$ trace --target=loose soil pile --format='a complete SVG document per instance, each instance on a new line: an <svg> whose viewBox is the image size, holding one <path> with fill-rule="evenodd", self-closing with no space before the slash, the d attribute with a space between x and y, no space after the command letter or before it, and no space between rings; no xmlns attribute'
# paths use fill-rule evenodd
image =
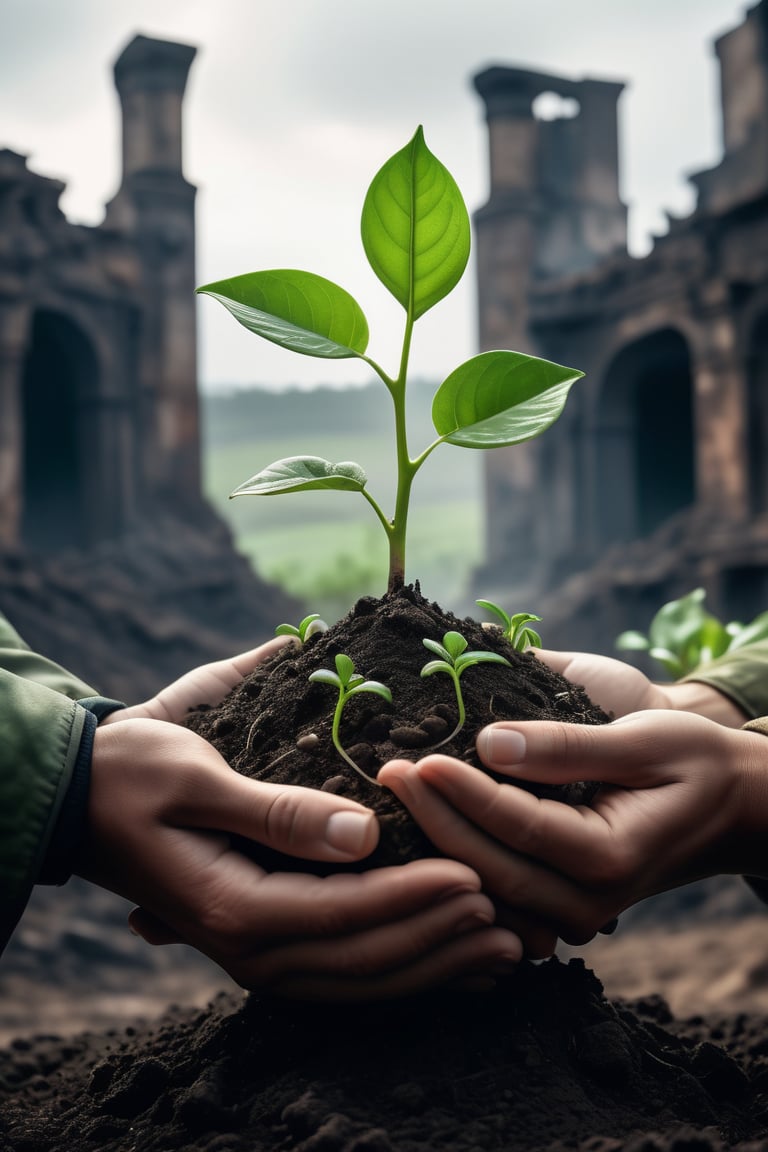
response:
<svg viewBox="0 0 768 1152"><path fill-rule="evenodd" d="M97 1152L172 1152L180 1149L204 1152L546 1152L615 1152L759 1150L768 1134L768 1043L765 1019L736 1018L718 1025L723 1045L711 1043L711 1028L700 1018L681 1026L658 997L630 1005L606 1001L598 981L578 960L565 965L555 959L537 967L526 963L492 992L439 992L385 1005L355 1006L354 1010L249 998L244 1004L223 997L204 1012L170 1012L153 1026L63 1042L48 1038L20 1041L0 1057L0 1147L18 1152L52 1152L63 1148Z"/></svg>
<svg viewBox="0 0 768 1152"><path fill-rule="evenodd" d="M364 679L385 683L394 697L391 707L379 695L363 693L348 700L341 722L341 745L368 775L375 777L379 767L392 758L416 759L437 750L479 766L475 748L476 735L483 726L500 719L554 719L585 724L605 723L609 718L577 687L550 670L532 654L516 652L497 628L486 629L470 618L460 619L424 599L416 587L380 599L362 598L349 615L325 633L310 638L300 650L289 648L251 675L219 707L190 716L190 726L212 743L234 769L254 779L307 786L344 794L376 810L382 831L379 847L360 867L377 867L435 854L435 850L390 791L374 787L345 763L332 744L331 729L337 693L333 687L308 681L311 673L323 667L333 671L336 654L346 653ZM461 632L471 650L493 651L505 657L509 664L481 663L467 669L460 680L468 720L455 739L442 743L456 725L458 711L452 680L442 672L422 679L421 670L434 656L423 644L424 637L440 643L448 630ZM593 792L591 784L561 786L529 785L539 793L571 802L585 802ZM306 863L258 850L258 861L272 867L306 869ZM308 736L318 737L311 749L305 750Z"/></svg>

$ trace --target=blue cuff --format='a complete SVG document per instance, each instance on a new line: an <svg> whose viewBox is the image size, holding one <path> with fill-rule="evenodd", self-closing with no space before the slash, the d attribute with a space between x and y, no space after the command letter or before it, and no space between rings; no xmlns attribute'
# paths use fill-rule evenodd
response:
<svg viewBox="0 0 768 1152"><path fill-rule="evenodd" d="M93 696L80 699L77 702L88 711L94 715L99 723L106 716L127 706L123 703L112 699L99 696Z"/></svg>

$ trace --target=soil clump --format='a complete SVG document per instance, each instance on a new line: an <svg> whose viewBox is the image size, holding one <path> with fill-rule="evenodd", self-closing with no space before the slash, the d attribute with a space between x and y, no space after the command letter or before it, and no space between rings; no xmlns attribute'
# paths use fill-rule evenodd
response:
<svg viewBox="0 0 768 1152"><path fill-rule="evenodd" d="M340 652L349 656L364 679L384 682L392 693L392 706L377 695L364 693L350 699L343 712L340 734L343 748L372 777L386 761L396 758L417 759L436 751L454 756L481 768L474 742L481 728L497 719L555 720L586 724L606 723L610 718L590 701L584 691L552 671L532 654L516 652L498 628L486 628L470 618L460 619L423 598L416 585L381 598L361 598L348 616L324 633L313 636L298 650L291 646L249 676L216 708L191 714L188 725L215 746L234 769L254 779L301 785L343 794L376 810L382 830L378 849L354 869L384 866L435 854L434 848L390 791L373 786L344 762L332 744L331 730L337 692L330 686L309 681L309 674L320 668L334 669L334 659ZM468 719L455 738L443 743L456 725L458 710L452 681L444 673L422 678L420 669L434 657L423 644L424 638L441 642L446 631L460 631L471 650L491 650L505 657L509 664L482 663L467 669L460 679ZM595 790L589 783L561 786L521 785L571 803L587 802ZM306 864L259 848L254 853L266 867L306 868ZM306 749L307 736L317 737Z"/></svg>

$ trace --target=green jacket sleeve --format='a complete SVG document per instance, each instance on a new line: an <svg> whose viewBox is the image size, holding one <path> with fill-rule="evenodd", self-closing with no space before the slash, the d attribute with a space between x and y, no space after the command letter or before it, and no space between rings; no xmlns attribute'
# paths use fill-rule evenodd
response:
<svg viewBox="0 0 768 1152"><path fill-rule="evenodd" d="M731 651L696 670L683 679L709 684L731 699L751 718L768 716L768 640L762 640Z"/></svg>
<svg viewBox="0 0 768 1152"><path fill-rule="evenodd" d="M96 696L91 687L50 660L31 651L7 621L0 614L0 952L5 946L36 882L62 883L69 877L73 848L79 843L85 820L92 741L98 717L121 705Z"/></svg>
<svg viewBox="0 0 768 1152"><path fill-rule="evenodd" d="M96 696L95 691L85 683L52 661L31 651L5 617L0 614L0 668L29 680L35 681L74 700Z"/></svg>

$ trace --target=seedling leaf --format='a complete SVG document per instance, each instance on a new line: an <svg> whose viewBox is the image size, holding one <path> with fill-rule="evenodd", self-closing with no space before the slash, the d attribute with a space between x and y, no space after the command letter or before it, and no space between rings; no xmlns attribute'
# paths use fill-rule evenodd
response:
<svg viewBox="0 0 768 1152"><path fill-rule="evenodd" d="M338 688L342 686L338 675L329 669L318 669L310 674L308 678L310 681L328 684Z"/></svg>
<svg viewBox="0 0 768 1152"><path fill-rule="evenodd" d="M442 382L433 400L432 417L435 430L448 443L470 448L485 449L513 445L539 435L557 420L563 410L571 385L585 374L579 371L512 351L490 351L479 355L461 365Z"/></svg>
<svg viewBox="0 0 768 1152"><path fill-rule="evenodd" d="M459 633L455 631L447 631L443 637L443 644L454 661L464 653L467 647L467 640Z"/></svg>
<svg viewBox="0 0 768 1152"><path fill-rule="evenodd" d="M229 498L249 494L264 496L310 490L362 491L367 483L367 476L358 464L348 461L333 463L315 456L295 456L276 461L236 488Z"/></svg>
<svg viewBox="0 0 768 1152"><path fill-rule="evenodd" d="M425 144L420 126L409 143L386 162L373 179L366 195L362 212L361 231L363 246L373 271L389 291L416 320L454 289L465 269L470 251L470 223L464 200L452 176Z"/></svg>
<svg viewBox="0 0 768 1152"><path fill-rule="evenodd" d="M382 683L377 681L364 681L350 690L347 694L349 696L364 692L368 692L377 694L384 698L387 702L392 703L392 697L390 689Z"/></svg>
<svg viewBox="0 0 768 1152"><path fill-rule="evenodd" d="M279 624L275 629L275 636L287 635L298 638L303 643L314 634L326 631L328 627L327 623L320 618L319 614L313 613L303 618L298 626L285 623Z"/></svg>
<svg viewBox="0 0 768 1152"><path fill-rule="evenodd" d="M354 675L354 664L350 657L342 653L338 653L335 658L335 662L336 670L341 681L346 687ZM358 677L361 683L363 678Z"/></svg>
<svg viewBox="0 0 768 1152"><path fill-rule="evenodd" d="M240 324L256 334L291 351L315 357L335 359L361 357L367 348L369 333L367 321L360 307L351 295L337 285L323 277L305 271L280 269L250 273L211 283L197 289L197 293L209 295L221 302Z"/></svg>
<svg viewBox="0 0 768 1152"><path fill-rule="evenodd" d="M450 663L452 659L451 655L447 648L442 645L439 642L429 639L424 638L422 642L425 647L443 660Z"/></svg>

